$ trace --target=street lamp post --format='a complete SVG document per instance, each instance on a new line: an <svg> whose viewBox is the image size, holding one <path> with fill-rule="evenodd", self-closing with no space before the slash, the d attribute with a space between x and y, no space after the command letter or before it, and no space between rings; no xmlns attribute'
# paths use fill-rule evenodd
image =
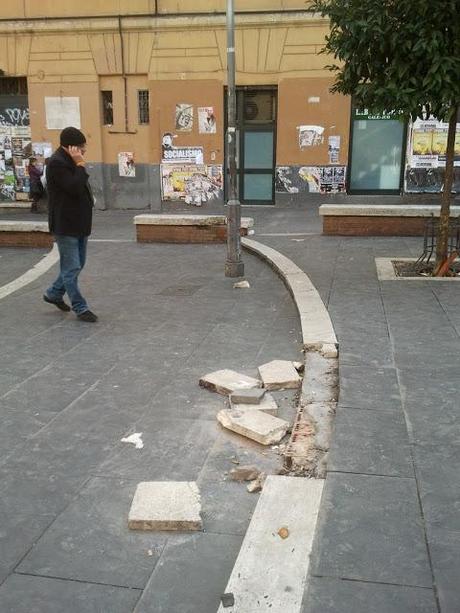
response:
<svg viewBox="0 0 460 613"><path fill-rule="evenodd" d="M227 129L227 148L228 172L227 195L227 258L225 268L225 277L242 277L244 273L244 264L241 259L241 241L240 236L241 214L241 207L238 197L236 159L237 148L236 135L236 99L235 76L235 54L234 31L234 5L233 0L227 0Z"/></svg>

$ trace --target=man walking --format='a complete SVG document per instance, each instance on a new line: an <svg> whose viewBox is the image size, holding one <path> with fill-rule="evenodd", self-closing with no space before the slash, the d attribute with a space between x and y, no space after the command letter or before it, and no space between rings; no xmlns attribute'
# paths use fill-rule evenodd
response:
<svg viewBox="0 0 460 613"><path fill-rule="evenodd" d="M86 322L97 322L97 316L90 310L78 287L78 277L85 264L88 237L91 231L94 201L88 181L89 176L85 168L84 155L86 151L86 138L81 131L73 127L67 127L60 134L60 146L50 159L47 168L47 187L49 202L49 230L54 235L60 257L60 274L46 291L42 299L63 311L74 311L79 320ZM66 292L71 302L71 308L63 299Z"/></svg>

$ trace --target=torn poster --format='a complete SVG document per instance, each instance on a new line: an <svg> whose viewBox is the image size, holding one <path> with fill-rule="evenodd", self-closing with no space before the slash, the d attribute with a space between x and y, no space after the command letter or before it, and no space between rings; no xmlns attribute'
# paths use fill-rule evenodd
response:
<svg viewBox="0 0 460 613"><path fill-rule="evenodd" d="M308 147L315 146L319 145L323 143L323 137L324 127L315 125L302 125L297 128L299 132L299 145L300 149L304 149Z"/></svg>
<svg viewBox="0 0 460 613"><path fill-rule="evenodd" d="M131 152L118 152L118 160L119 176L124 177L135 177L135 171L134 154Z"/></svg>
<svg viewBox="0 0 460 613"><path fill-rule="evenodd" d="M339 162L340 143L341 137L334 135L328 137L328 146L329 164L338 164Z"/></svg>
<svg viewBox="0 0 460 613"><path fill-rule="evenodd" d="M176 104L175 117L175 127L177 131L186 132L191 132L193 128L193 106L189 104L185 104Z"/></svg>
<svg viewBox="0 0 460 613"><path fill-rule="evenodd" d="M202 134L212 134L216 133L216 118L214 114L214 107L198 107L198 117L199 133Z"/></svg>

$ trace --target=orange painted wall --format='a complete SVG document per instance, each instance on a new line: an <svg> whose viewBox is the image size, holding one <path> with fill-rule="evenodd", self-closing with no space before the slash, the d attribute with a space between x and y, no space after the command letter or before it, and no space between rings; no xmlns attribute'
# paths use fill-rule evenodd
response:
<svg viewBox="0 0 460 613"><path fill-rule="evenodd" d="M303 79L284 79L279 83L278 96L277 160L277 165L329 165L328 148L328 136L339 135L341 139L339 163L346 164L348 155L350 112L350 99L336 94L331 94L329 90L333 81L327 78L308 78ZM301 150L299 146L298 129L299 125L318 125L324 127L323 144Z"/></svg>

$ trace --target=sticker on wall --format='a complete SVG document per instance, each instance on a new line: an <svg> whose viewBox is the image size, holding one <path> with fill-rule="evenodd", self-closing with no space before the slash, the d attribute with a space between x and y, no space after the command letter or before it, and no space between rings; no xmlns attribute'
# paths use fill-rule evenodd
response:
<svg viewBox="0 0 460 613"><path fill-rule="evenodd" d="M328 146L329 164L339 164L340 143L341 137L336 135L328 136Z"/></svg>
<svg viewBox="0 0 460 613"><path fill-rule="evenodd" d="M46 126L48 130L61 130L68 126L72 126L79 129L81 128L80 109L80 101L78 97L45 97L45 104Z"/></svg>
<svg viewBox="0 0 460 613"><path fill-rule="evenodd" d="M323 137L324 127L315 125L302 125L297 128L299 132L299 146L302 150L306 148L319 145L323 143Z"/></svg>
<svg viewBox="0 0 460 613"><path fill-rule="evenodd" d="M133 152L118 152L118 160L119 176L124 177L135 177L135 169L134 156Z"/></svg>
<svg viewBox="0 0 460 613"><path fill-rule="evenodd" d="M191 132L193 128L193 105L187 104L181 103L183 104L176 104L175 115L175 127L177 131L184 132Z"/></svg>
<svg viewBox="0 0 460 613"><path fill-rule="evenodd" d="M222 187L223 183L222 170L222 166L211 166L191 164L165 164L161 166L162 188L162 200L183 200L188 204L196 206L201 206L207 202L213 200L222 196Z"/></svg>
<svg viewBox="0 0 460 613"><path fill-rule="evenodd" d="M51 157L53 150L51 143L43 142L32 143L32 155L36 157L41 157L45 159Z"/></svg>
<svg viewBox="0 0 460 613"><path fill-rule="evenodd" d="M216 133L216 118L214 114L214 109L211 105L211 107L198 107L198 116L199 134L212 134Z"/></svg>

